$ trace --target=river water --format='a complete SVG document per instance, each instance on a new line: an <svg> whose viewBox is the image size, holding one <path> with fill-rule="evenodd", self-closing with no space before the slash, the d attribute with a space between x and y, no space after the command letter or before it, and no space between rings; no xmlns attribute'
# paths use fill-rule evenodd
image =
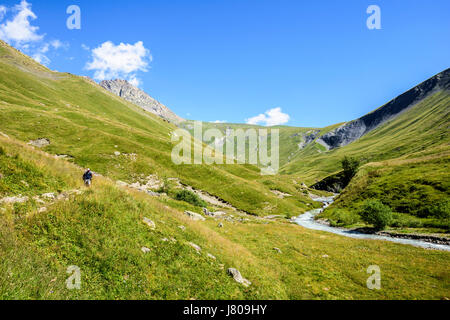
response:
<svg viewBox="0 0 450 320"><path fill-rule="evenodd" d="M323 231L332 233L352 238L358 239L381 240L399 243L424 248L450 251L450 245L436 244L420 240L410 239L395 238L387 236L367 234L356 231L328 226L320 223L313 218L320 213L334 201L334 196L331 197L322 197L314 198L314 201L322 202L324 206L323 209L315 209L307 212L293 219L294 222L299 225L308 229Z"/></svg>

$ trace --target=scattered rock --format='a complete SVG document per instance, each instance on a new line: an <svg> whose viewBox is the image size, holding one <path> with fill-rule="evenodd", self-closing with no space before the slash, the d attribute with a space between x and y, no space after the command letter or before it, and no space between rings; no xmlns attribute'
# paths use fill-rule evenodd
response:
<svg viewBox="0 0 450 320"><path fill-rule="evenodd" d="M184 213L188 216L191 217L189 218L195 221L205 221L206 219L201 215L197 213L189 211L185 211Z"/></svg>
<svg viewBox="0 0 450 320"><path fill-rule="evenodd" d="M219 228L223 228L224 226L222 222L221 221L218 225Z"/></svg>
<svg viewBox="0 0 450 320"><path fill-rule="evenodd" d="M42 148L47 146L50 145L50 140L46 138L40 138L38 139L29 141L29 143L27 144L40 148Z"/></svg>
<svg viewBox="0 0 450 320"><path fill-rule="evenodd" d="M322 255L322 258L328 258L330 257L326 254Z"/></svg>
<svg viewBox="0 0 450 320"><path fill-rule="evenodd" d="M216 260L216 257L213 255L209 253L208 252L207 257L208 257L214 260Z"/></svg>
<svg viewBox="0 0 450 320"><path fill-rule="evenodd" d="M192 247L199 253L201 252L201 247L191 242L187 243Z"/></svg>
<svg viewBox="0 0 450 320"><path fill-rule="evenodd" d="M56 199L56 194L54 193L47 193L43 194L40 196L48 200L52 200Z"/></svg>
<svg viewBox="0 0 450 320"><path fill-rule="evenodd" d="M150 249L146 247L142 247L141 250L143 253L149 253L151 250Z"/></svg>
<svg viewBox="0 0 450 320"><path fill-rule="evenodd" d="M279 248L275 247L273 249L279 253L281 254L282 252Z"/></svg>
<svg viewBox="0 0 450 320"><path fill-rule="evenodd" d="M148 218L144 217L143 220L143 222L149 226L152 230L155 230L156 228L156 226L154 222Z"/></svg>
<svg viewBox="0 0 450 320"><path fill-rule="evenodd" d="M186 227L182 225L179 225L181 226L177 226L182 230L185 231L186 229Z"/></svg>
<svg viewBox="0 0 450 320"><path fill-rule="evenodd" d="M20 194L19 196L7 197L0 199L0 203L10 204L19 203L23 203L28 201L30 199L26 196L22 197Z"/></svg>
<svg viewBox="0 0 450 320"><path fill-rule="evenodd" d="M40 208L38 209L38 213L43 213L47 211L47 208L45 207Z"/></svg>
<svg viewBox="0 0 450 320"><path fill-rule="evenodd" d="M115 156L119 156L122 154L118 151L115 151L114 154Z"/></svg>
<svg viewBox="0 0 450 320"><path fill-rule="evenodd" d="M251 283L250 281L242 277L241 273L238 270L234 268L229 268L227 271L229 275L231 275L235 281L241 284L246 287L247 287L252 284Z"/></svg>

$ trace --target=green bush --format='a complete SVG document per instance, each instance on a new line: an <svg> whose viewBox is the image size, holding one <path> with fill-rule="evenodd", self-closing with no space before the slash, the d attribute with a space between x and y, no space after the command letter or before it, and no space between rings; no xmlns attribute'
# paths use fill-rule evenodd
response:
<svg viewBox="0 0 450 320"><path fill-rule="evenodd" d="M380 201L375 199L371 199L366 201L363 205L359 213L364 222L368 223L373 225L376 230L382 230L391 223L392 219L392 211L390 207L385 205Z"/></svg>
<svg viewBox="0 0 450 320"><path fill-rule="evenodd" d="M3 147L0 146L0 156L7 154L6 153Z"/></svg>
<svg viewBox="0 0 450 320"><path fill-rule="evenodd" d="M438 203L431 207L430 212L431 216L441 219L450 219L450 200L448 199Z"/></svg>
<svg viewBox="0 0 450 320"><path fill-rule="evenodd" d="M207 206L206 202L199 198L196 194L191 191L187 190L181 190L176 193L175 198L177 200L184 201L189 203L195 206L203 207Z"/></svg>

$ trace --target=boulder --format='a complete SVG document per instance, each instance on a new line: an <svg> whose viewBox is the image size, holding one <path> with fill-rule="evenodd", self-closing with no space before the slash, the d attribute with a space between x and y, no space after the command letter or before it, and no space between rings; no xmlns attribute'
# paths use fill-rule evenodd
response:
<svg viewBox="0 0 450 320"><path fill-rule="evenodd" d="M29 143L27 144L40 148L42 148L46 146L50 145L50 140L46 138L40 138L38 139L29 141Z"/></svg>
<svg viewBox="0 0 450 320"><path fill-rule="evenodd" d="M246 287L247 287L252 284L251 283L250 281L242 277L241 273L236 269L234 268L229 268L227 272L228 272L228 274L232 276L235 281L241 284Z"/></svg>
<svg viewBox="0 0 450 320"><path fill-rule="evenodd" d="M185 211L184 213L188 216L189 216L189 218L195 221L205 221L206 219L201 215L197 213L189 211Z"/></svg>

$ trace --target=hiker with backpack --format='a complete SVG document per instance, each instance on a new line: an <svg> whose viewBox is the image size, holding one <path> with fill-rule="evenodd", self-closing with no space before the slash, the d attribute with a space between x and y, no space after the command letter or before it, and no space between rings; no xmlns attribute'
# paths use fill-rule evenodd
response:
<svg viewBox="0 0 450 320"><path fill-rule="evenodd" d="M86 172L83 175L83 179L86 186L89 187L91 186L91 182L92 182L93 175L89 168L88 168Z"/></svg>

